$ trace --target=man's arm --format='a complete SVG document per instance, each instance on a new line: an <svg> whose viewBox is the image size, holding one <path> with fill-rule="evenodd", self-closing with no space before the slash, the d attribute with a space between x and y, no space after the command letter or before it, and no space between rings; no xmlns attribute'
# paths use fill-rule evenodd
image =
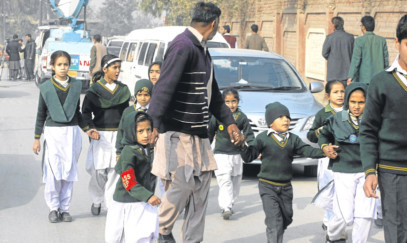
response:
<svg viewBox="0 0 407 243"><path fill-rule="evenodd" d="M360 66L362 59L362 54L361 49L362 49L360 41L360 39L356 39L354 45L354 46L351 63L348 75L349 80L350 79L354 79L357 75L359 71Z"/></svg>
<svg viewBox="0 0 407 243"><path fill-rule="evenodd" d="M388 51L387 44L386 40L384 40L383 45L383 50L384 54L383 52L384 60L384 67L382 68L385 68L389 66L388 55Z"/></svg>
<svg viewBox="0 0 407 243"><path fill-rule="evenodd" d="M90 60L89 71L91 74L93 70L96 65L96 48L94 44L91 49Z"/></svg>
<svg viewBox="0 0 407 243"><path fill-rule="evenodd" d="M267 52L269 51L269 49L266 43L264 38L262 38L262 49Z"/></svg>
<svg viewBox="0 0 407 243"><path fill-rule="evenodd" d="M322 53L322 55L327 61L330 53L331 47L330 42L328 37L327 36L323 44Z"/></svg>

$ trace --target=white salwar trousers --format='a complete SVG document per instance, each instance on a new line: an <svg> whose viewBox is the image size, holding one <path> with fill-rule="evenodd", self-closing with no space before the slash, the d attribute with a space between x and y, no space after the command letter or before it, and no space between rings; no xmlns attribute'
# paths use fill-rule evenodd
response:
<svg viewBox="0 0 407 243"><path fill-rule="evenodd" d="M63 212L68 212L72 197L73 187L73 182L78 180L78 174L77 163L81 151L82 141L79 127L75 126L55 127L45 126L44 133L45 142L44 153L43 182L45 183L44 196L46 203L50 210L59 210Z"/></svg>
<svg viewBox="0 0 407 243"><path fill-rule="evenodd" d="M100 135L100 140L91 140L88 152L86 165L86 169L91 176L89 184L89 192L93 202L96 206L100 206L102 202L105 202L106 209L113 200L113 196L119 176L115 171L114 168L116 164L116 151L115 147L117 131L98 131Z"/></svg>
<svg viewBox="0 0 407 243"><path fill-rule="evenodd" d="M243 161L240 154L231 155L225 154L215 154L214 156L217 163L218 168L215 172L219 188L219 192L218 199L219 207L223 210L232 209L233 205L236 201L239 195L240 190L240 186L242 178L243 168Z"/></svg>
<svg viewBox="0 0 407 243"><path fill-rule="evenodd" d="M126 203L117 202L113 200L110 205L107 215L105 233L105 239L107 243L116 243L120 242L129 243L142 243L153 242L153 240L158 238L158 231L159 227L158 218L158 210L157 206L152 206L146 202Z"/></svg>
<svg viewBox="0 0 407 243"><path fill-rule="evenodd" d="M327 232L330 240L337 240L341 238L346 229L346 226L353 225L352 236L352 241L355 243L363 243L367 242L373 219L376 213L376 200L373 198L367 198L364 193L363 188L365 180L365 175L363 172L359 173L346 173L334 172L335 192L333 207L333 215L328 224L328 228Z"/></svg>

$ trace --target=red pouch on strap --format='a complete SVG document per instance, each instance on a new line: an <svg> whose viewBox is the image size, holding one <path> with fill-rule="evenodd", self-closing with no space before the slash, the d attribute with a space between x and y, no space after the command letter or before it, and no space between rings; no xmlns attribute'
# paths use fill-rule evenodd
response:
<svg viewBox="0 0 407 243"><path fill-rule="evenodd" d="M125 171L121 174L121 178L124 186L127 191L129 191L132 187L136 185L137 183L134 170L133 168L130 169Z"/></svg>

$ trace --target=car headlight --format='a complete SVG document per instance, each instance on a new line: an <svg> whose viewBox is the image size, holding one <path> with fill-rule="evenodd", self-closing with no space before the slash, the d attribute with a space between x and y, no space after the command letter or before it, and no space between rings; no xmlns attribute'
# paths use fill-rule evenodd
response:
<svg viewBox="0 0 407 243"><path fill-rule="evenodd" d="M308 116L307 120L304 125L302 129L300 130L305 131L309 131L307 130L311 129L312 126L315 119L315 115L313 115L309 117Z"/></svg>

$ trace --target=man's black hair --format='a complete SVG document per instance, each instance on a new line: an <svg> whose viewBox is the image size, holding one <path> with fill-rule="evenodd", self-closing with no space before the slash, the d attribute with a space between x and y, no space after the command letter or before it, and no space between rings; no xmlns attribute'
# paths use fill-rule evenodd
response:
<svg viewBox="0 0 407 243"><path fill-rule="evenodd" d="M31 38L31 34L26 34L26 38L27 37Z"/></svg>
<svg viewBox="0 0 407 243"><path fill-rule="evenodd" d="M398 23L396 32L396 36L400 44L403 39L407 39L407 14L402 17L401 18Z"/></svg>
<svg viewBox="0 0 407 243"><path fill-rule="evenodd" d="M258 25L257 24L253 24L252 26L251 24L251 30L256 33L258 32Z"/></svg>
<svg viewBox="0 0 407 243"><path fill-rule="evenodd" d="M343 30L344 28L344 21L342 17L336 16L337 17L333 17L331 21L335 28L335 30Z"/></svg>
<svg viewBox="0 0 407 243"><path fill-rule="evenodd" d="M362 25L366 28L366 31L374 31L375 27L375 21L373 17L371 16L365 16L363 17L362 17L361 21Z"/></svg>
<svg viewBox="0 0 407 243"><path fill-rule="evenodd" d="M95 34L93 37L93 39L97 42L101 42L101 35L99 34Z"/></svg>
<svg viewBox="0 0 407 243"><path fill-rule="evenodd" d="M230 33L230 26L228 25L224 25L223 28L227 31L225 32Z"/></svg>
<svg viewBox="0 0 407 243"><path fill-rule="evenodd" d="M206 25L211 23L215 20L219 18L221 14L221 10L214 4L210 2L198 2L195 6L193 10L191 23L199 23L197 22L205 23Z"/></svg>
<svg viewBox="0 0 407 243"><path fill-rule="evenodd" d="M18 39L18 35L16 34L14 34L13 37L14 40Z"/></svg>

